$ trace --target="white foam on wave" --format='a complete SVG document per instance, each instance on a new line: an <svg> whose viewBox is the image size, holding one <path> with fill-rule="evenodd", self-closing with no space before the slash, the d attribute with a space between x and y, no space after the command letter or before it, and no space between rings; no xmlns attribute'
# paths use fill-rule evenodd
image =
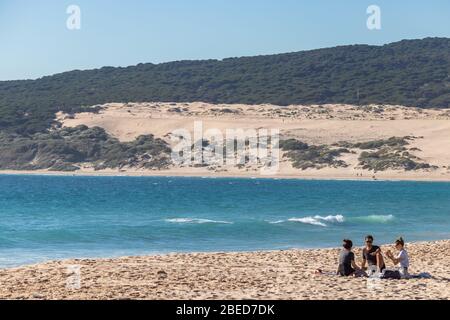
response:
<svg viewBox="0 0 450 320"><path fill-rule="evenodd" d="M318 226L325 227L328 225L323 221L333 223L341 223L345 221L345 219L343 215L333 215L325 216L315 215L317 216L312 216L296 218L296 217L285 220L280 220L271 222L269 223L276 224L287 222L299 222L305 224L315 225Z"/></svg>
<svg viewBox="0 0 450 320"><path fill-rule="evenodd" d="M312 217L306 217L302 218L292 218L288 219L288 221L293 222L298 222L306 224L308 224L325 227L327 226L325 223L321 222L316 219Z"/></svg>
<svg viewBox="0 0 450 320"><path fill-rule="evenodd" d="M323 217L321 216L316 216L313 218L330 222L338 223L342 223L346 220L345 219L343 215L331 215Z"/></svg>
<svg viewBox="0 0 450 320"><path fill-rule="evenodd" d="M395 217L395 216L391 214L389 215L373 215L363 216L352 218L352 220L357 221L371 223L386 223L392 221Z"/></svg>
<svg viewBox="0 0 450 320"><path fill-rule="evenodd" d="M181 224L185 223L190 224L204 224L208 223L213 224L233 224L233 222L223 221L212 220L208 219L192 218L175 218L173 219L165 219L164 221L171 223L177 223Z"/></svg>

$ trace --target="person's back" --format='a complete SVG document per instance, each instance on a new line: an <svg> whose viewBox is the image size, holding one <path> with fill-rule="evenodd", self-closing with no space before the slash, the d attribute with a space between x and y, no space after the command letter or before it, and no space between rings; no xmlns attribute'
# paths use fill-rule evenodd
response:
<svg viewBox="0 0 450 320"><path fill-rule="evenodd" d="M352 261L354 261L355 257L353 252L347 249L343 249L340 253L339 259L339 263L338 274L342 276L348 276L354 273L355 271L352 266Z"/></svg>
<svg viewBox="0 0 450 320"><path fill-rule="evenodd" d="M355 256L353 252L351 250L353 246L353 242L352 241L348 239L344 239L343 242L343 248L339 256L339 261L337 273L338 275L345 276L355 275L356 270L360 268L356 265L355 260Z"/></svg>

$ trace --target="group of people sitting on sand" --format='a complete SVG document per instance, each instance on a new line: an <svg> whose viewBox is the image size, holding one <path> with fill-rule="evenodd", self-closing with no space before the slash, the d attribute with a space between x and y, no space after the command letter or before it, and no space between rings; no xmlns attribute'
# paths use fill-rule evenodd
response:
<svg viewBox="0 0 450 320"><path fill-rule="evenodd" d="M378 276L381 278L392 278L401 279L409 278L410 276L408 272L409 264L409 259L408 254L405 248L405 244L403 238L398 238L395 242L395 247L398 252L395 256L389 249L386 253L386 255L396 266L396 270L387 270L382 252L379 246L374 245L374 239L372 235L367 235L365 238L365 245L362 252L362 265L358 266L355 261L355 255L352 251L353 243L350 239L343 239L343 248L339 256L339 261L337 270L337 274L341 276L350 276L361 277ZM316 273L324 273L320 270L317 270Z"/></svg>
<svg viewBox="0 0 450 320"><path fill-rule="evenodd" d="M343 239L343 249L340 254L339 259L338 269L337 273L342 276L370 276L376 273L387 278L409 278L408 267L409 269L409 258L406 250L404 241L402 237L398 238L395 242L395 247L398 252L395 256L389 249L386 253L386 255L396 266L396 270L387 273L386 267L381 248L373 243L374 239L372 235L367 235L365 238L365 246L362 252L362 264L360 268L355 261L355 256L352 250L353 244L351 240L347 239Z"/></svg>

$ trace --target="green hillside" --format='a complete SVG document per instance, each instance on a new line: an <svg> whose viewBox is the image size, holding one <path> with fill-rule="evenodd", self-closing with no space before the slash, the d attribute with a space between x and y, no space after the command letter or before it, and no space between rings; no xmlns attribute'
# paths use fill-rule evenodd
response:
<svg viewBox="0 0 450 320"><path fill-rule="evenodd" d="M80 107L115 101L119 102L162 101L184 102L201 101L215 103L270 103L282 105L295 104L335 103L364 104L372 103L397 104L427 108L432 107L441 108L450 107L450 38L428 38L421 40L407 40L381 46L355 45L275 55L199 61L183 61L160 64L145 64L124 68L105 67L100 69L84 71L73 71L33 80L0 82L0 129L21 134L28 134L45 131L51 125L56 110L77 111Z"/></svg>

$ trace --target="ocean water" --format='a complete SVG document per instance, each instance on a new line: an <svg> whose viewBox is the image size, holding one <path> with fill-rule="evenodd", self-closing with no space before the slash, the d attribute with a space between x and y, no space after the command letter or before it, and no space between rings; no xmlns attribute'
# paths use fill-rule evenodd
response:
<svg viewBox="0 0 450 320"><path fill-rule="evenodd" d="M390 243L400 234L408 241L450 239L450 183L362 181L314 181L263 179L140 177L95 177L2 175L0 179L0 267L10 267L49 260L69 258L108 257L175 252L238 251L302 248L337 247L343 238L351 238L356 245L362 245L364 234L373 234L377 243Z"/></svg>

